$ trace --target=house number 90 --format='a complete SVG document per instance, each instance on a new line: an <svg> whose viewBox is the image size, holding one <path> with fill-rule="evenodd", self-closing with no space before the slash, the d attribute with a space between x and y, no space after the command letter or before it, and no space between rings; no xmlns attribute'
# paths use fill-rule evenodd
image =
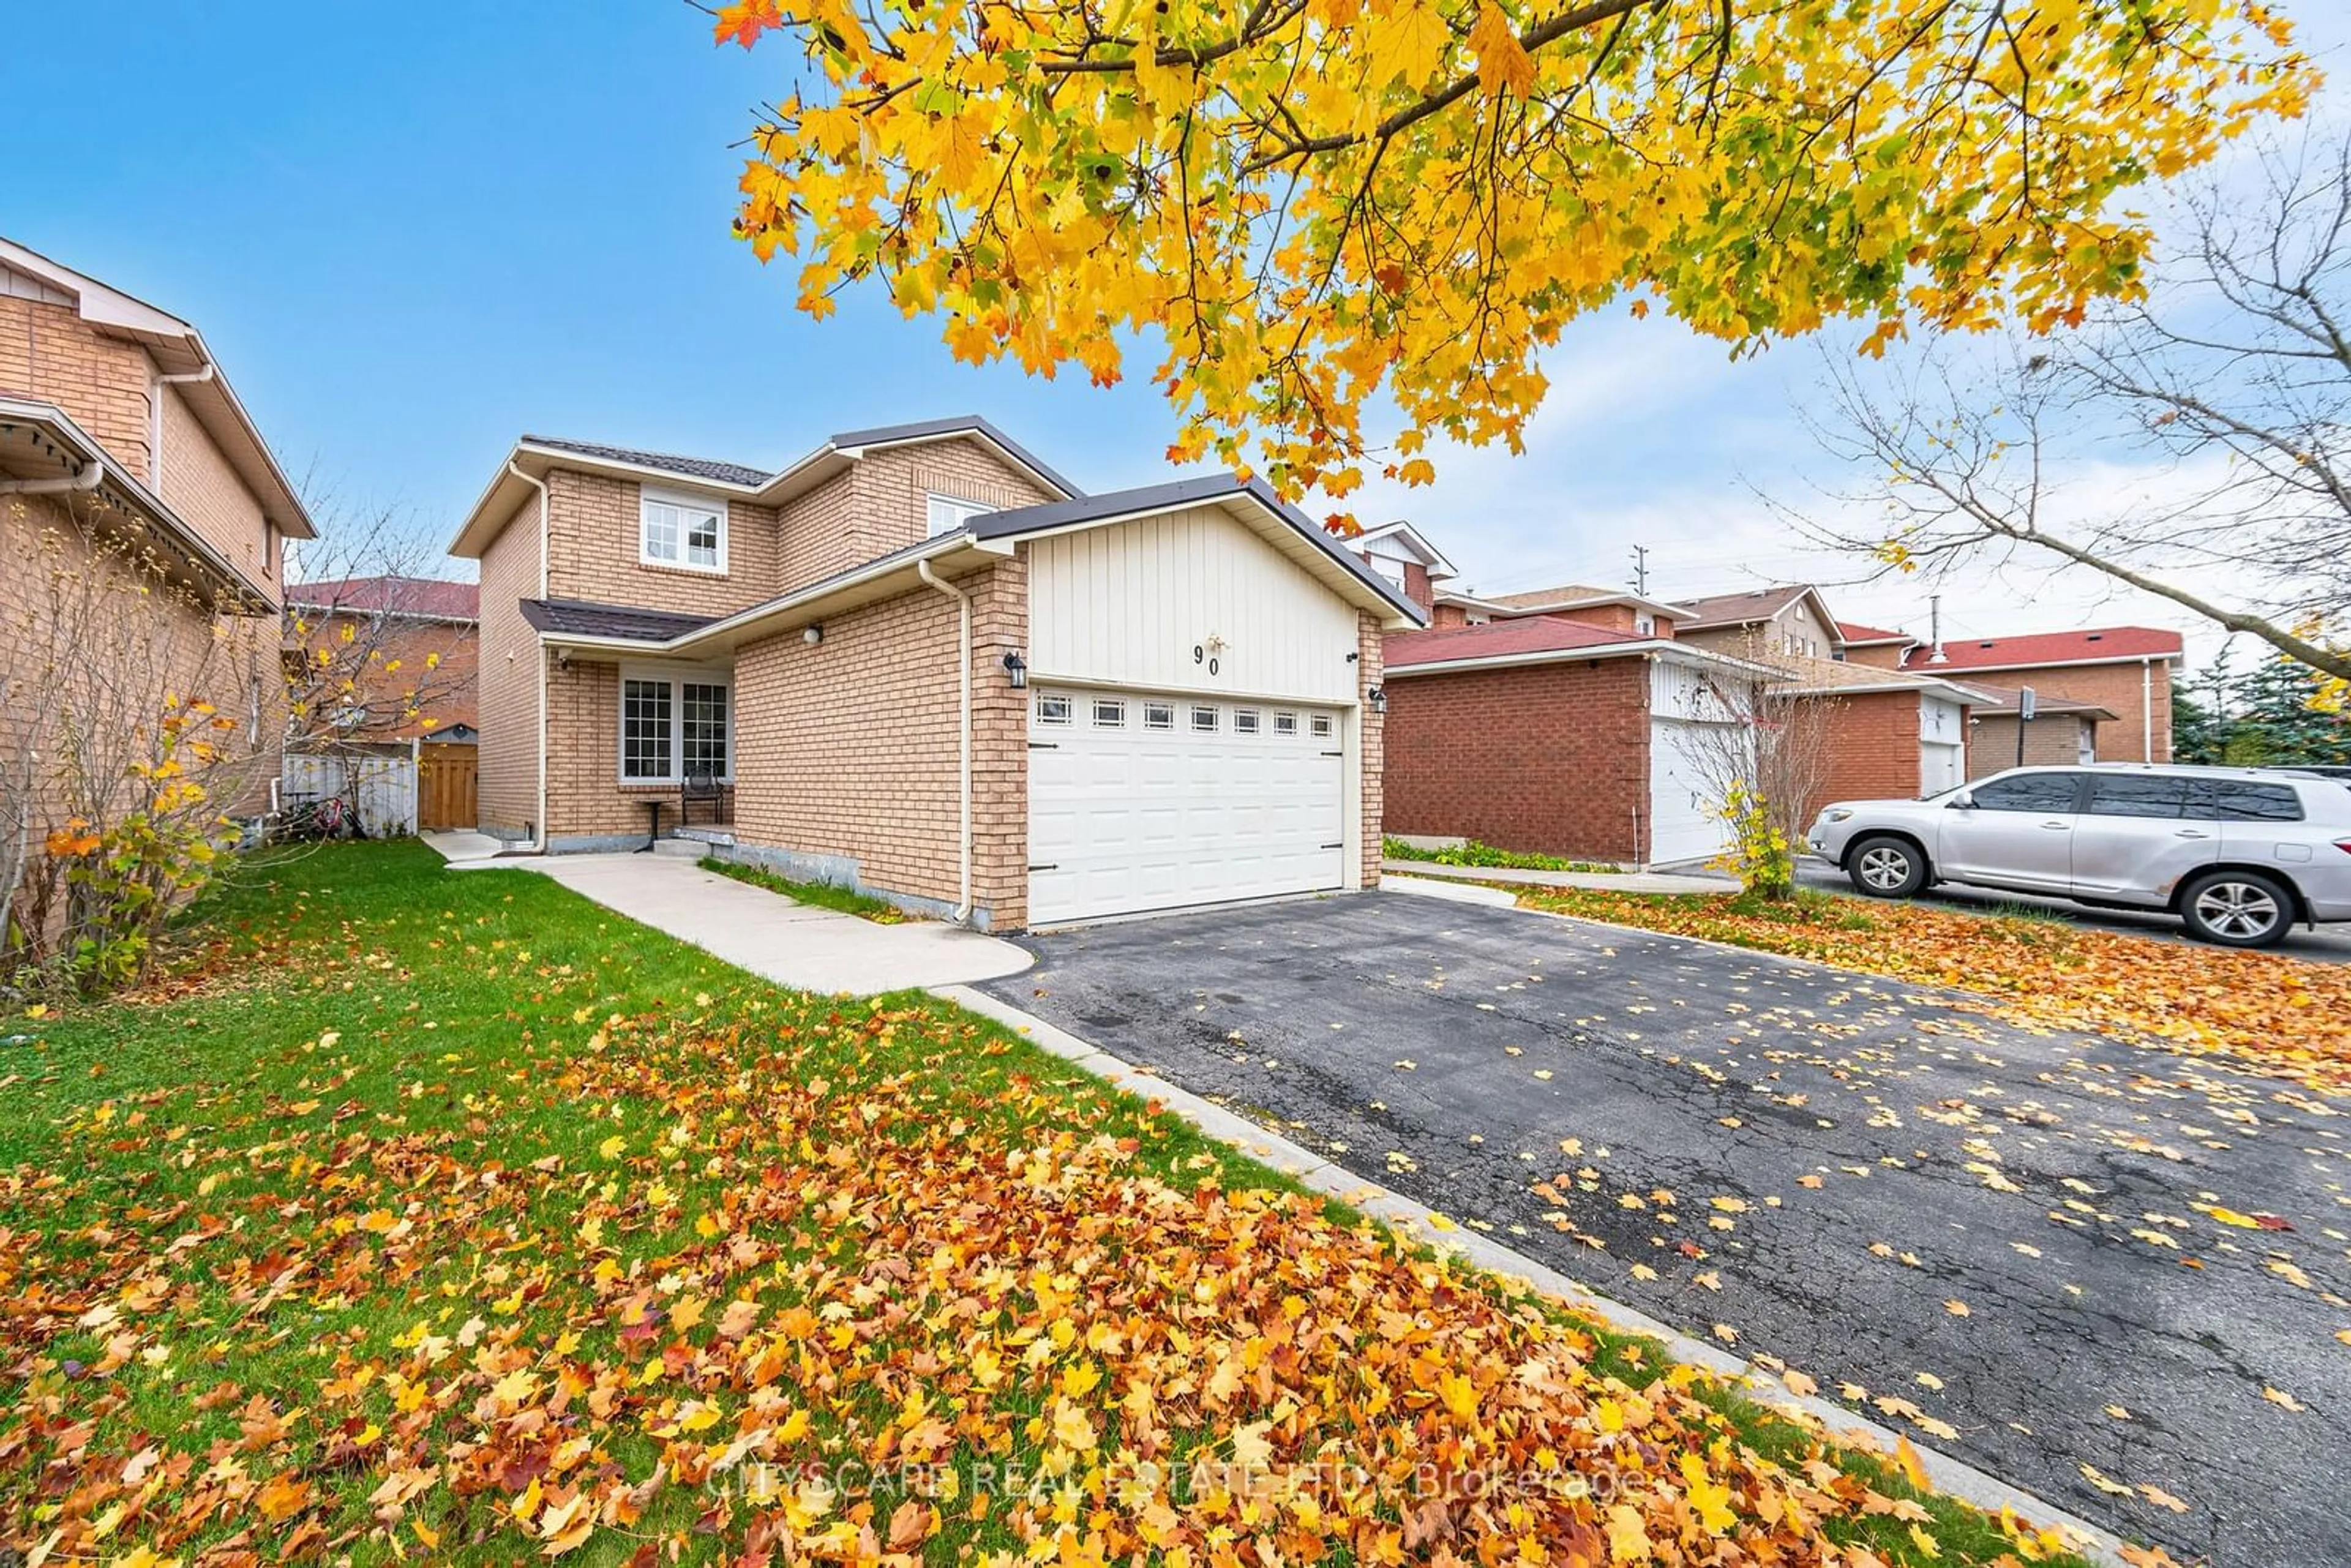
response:
<svg viewBox="0 0 2351 1568"><path fill-rule="evenodd" d="M1219 673L1218 659L1208 655L1204 646L1196 644L1193 653L1196 664L1205 664L1208 674L1214 675Z"/></svg>

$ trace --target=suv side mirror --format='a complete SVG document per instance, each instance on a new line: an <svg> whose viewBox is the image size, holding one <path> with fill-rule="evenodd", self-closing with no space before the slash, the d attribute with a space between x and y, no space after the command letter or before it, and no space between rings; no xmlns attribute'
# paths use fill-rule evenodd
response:
<svg viewBox="0 0 2351 1568"><path fill-rule="evenodd" d="M1949 803L1949 809L1960 810L1973 810L1977 808L1971 794L1963 792L1954 796Z"/></svg>

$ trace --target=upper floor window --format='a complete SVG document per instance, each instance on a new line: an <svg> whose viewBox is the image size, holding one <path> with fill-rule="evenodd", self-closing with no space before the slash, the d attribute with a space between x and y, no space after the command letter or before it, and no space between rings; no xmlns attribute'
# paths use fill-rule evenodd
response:
<svg viewBox="0 0 2351 1568"><path fill-rule="evenodd" d="M933 538L962 529L973 517L997 509L987 504L933 493L928 498L926 536Z"/></svg>
<svg viewBox="0 0 2351 1568"><path fill-rule="evenodd" d="M726 571L726 505L686 495L646 489L641 495L641 563L719 573Z"/></svg>

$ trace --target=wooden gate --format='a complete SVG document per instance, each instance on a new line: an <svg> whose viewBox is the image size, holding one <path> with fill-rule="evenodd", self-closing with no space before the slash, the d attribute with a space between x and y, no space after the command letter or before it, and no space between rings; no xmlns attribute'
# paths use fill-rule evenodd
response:
<svg viewBox="0 0 2351 1568"><path fill-rule="evenodd" d="M474 827L476 823L477 748L465 743L425 744L420 747L419 810L422 829L428 830Z"/></svg>

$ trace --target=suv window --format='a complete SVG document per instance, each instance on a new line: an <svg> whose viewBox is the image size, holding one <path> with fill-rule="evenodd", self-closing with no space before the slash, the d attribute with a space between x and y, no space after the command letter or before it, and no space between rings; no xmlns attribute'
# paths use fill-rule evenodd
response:
<svg viewBox="0 0 2351 1568"><path fill-rule="evenodd" d="M2191 784L2186 814L2192 818L2227 821L2300 821L2304 816L2299 794L2293 785L2235 779L2198 779Z"/></svg>
<svg viewBox="0 0 2351 1568"><path fill-rule="evenodd" d="M1974 805L1980 810L2024 812L2074 812L2076 809L2078 774L2049 772L2015 776L1976 786L1970 793Z"/></svg>
<svg viewBox="0 0 2351 1568"><path fill-rule="evenodd" d="M2094 776L2084 810L2089 814L2115 817L2177 819L2181 816L2188 796L2188 779L2178 777L2148 776Z"/></svg>

